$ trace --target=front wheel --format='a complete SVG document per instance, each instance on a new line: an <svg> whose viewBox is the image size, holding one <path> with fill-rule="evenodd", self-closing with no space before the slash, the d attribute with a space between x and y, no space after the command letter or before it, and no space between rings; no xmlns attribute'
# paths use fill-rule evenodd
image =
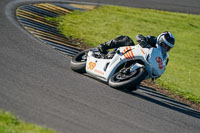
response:
<svg viewBox="0 0 200 133"><path fill-rule="evenodd" d="M109 80L109 82L108 82L111 87L118 89L126 89L131 91L136 90L138 85L139 85L141 81L143 81L148 74L146 70L143 68L139 68L132 72L126 73L125 73L122 71L120 71L114 74Z"/></svg>
<svg viewBox="0 0 200 133"><path fill-rule="evenodd" d="M85 73L87 71L85 70L87 58L87 52L90 50L86 50L84 51L83 51L74 56L71 61L71 69L77 72L81 73Z"/></svg>

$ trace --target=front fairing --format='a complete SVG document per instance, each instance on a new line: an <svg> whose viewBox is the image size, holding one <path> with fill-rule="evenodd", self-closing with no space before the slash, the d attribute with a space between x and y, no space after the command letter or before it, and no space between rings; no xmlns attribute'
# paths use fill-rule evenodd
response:
<svg viewBox="0 0 200 133"><path fill-rule="evenodd" d="M166 60L168 56L168 54L167 53L163 54L161 49L160 48L160 47L156 48L153 48L149 49L149 55L147 61L149 62L146 64L147 70L149 73L150 77L154 78L159 77L163 74L166 68Z"/></svg>

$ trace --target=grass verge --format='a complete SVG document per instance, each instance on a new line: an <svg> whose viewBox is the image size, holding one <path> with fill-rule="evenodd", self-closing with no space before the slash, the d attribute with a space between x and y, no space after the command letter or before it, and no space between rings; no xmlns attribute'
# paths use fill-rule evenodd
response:
<svg viewBox="0 0 200 133"><path fill-rule="evenodd" d="M51 21L58 23L58 28L66 37L72 36L72 38L78 38L83 39L84 42L91 46L96 46L99 44L114 38L119 35L128 35L134 39L137 34L149 35L153 35L158 36L161 32L165 31L169 31L173 33L176 39L175 48L170 51L170 60L165 73L163 74L161 78L157 80L157 84L179 95L196 103L200 104L200 68L199 70L200 62L200 45L199 41L200 35L200 15L196 15L170 12L154 10L150 9L139 9L123 7L115 6L102 6L96 9L82 12L80 11L75 11L70 14L56 18L47 18Z"/></svg>
<svg viewBox="0 0 200 133"><path fill-rule="evenodd" d="M5 112L1 110L0 111L0 133L55 133L55 131L38 126L28 123L26 123L18 119L10 113L9 112Z"/></svg>

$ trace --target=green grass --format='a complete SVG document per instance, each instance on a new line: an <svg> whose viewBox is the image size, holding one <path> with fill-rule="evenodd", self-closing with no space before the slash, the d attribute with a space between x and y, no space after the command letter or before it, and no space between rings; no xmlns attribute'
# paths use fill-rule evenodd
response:
<svg viewBox="0 0 200 133"><path fill-rule="evenodd" d="M169 31L173 33L176 39L175 47L170 51L170 60L166 71L160 79L158 79L158 83L164 87L180 95L197 103L200 103L200 39L200 15L195 15L162 11L146 9L139 9L122 7L114 6L102 6L96 9L84 12L76 11L70 14L56 18L52 18L48 20L56 21L59 25L58 28L64 35L83 39L85 43L89 44L91 46L95 46L106 41L114 38L119 35L127 35L133 38L134 42L137 34L149 35L153 35L158 36L161 32L165 31Z"/></svg>
<svg viewBox="0 0 200 133"><path fill-rule="evenodd" d="M55 133L55 131L41 127L28 123L26 123L18 119L10 113L9 112L5 112L1 110L0 111L0 133Z"/></svg>

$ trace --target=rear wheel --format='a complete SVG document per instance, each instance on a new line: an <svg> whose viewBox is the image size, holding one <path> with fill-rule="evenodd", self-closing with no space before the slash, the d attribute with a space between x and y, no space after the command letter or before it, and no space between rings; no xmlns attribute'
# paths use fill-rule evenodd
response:
<svg viewBox="0 0 200 133"><path fill-rule="evenodd" d="M74 56L71 61L71 69L77 72L81 73L85 73L87 71L85 70L87 58L87 52L90 50L86 50L84 51L83 51Z"/></svg>
<svg viewBox="0 0 200 133"><path fill-rule="evenodd" d="M131 91L136 90L137 90L138 86L142 80L146 79L145 78L148 74L144 68L139 68L132 72L129 72L125 71L125 73L123 70L116 73L109 79L109 85L114 88L119 89L126 89Z"/></svg>

